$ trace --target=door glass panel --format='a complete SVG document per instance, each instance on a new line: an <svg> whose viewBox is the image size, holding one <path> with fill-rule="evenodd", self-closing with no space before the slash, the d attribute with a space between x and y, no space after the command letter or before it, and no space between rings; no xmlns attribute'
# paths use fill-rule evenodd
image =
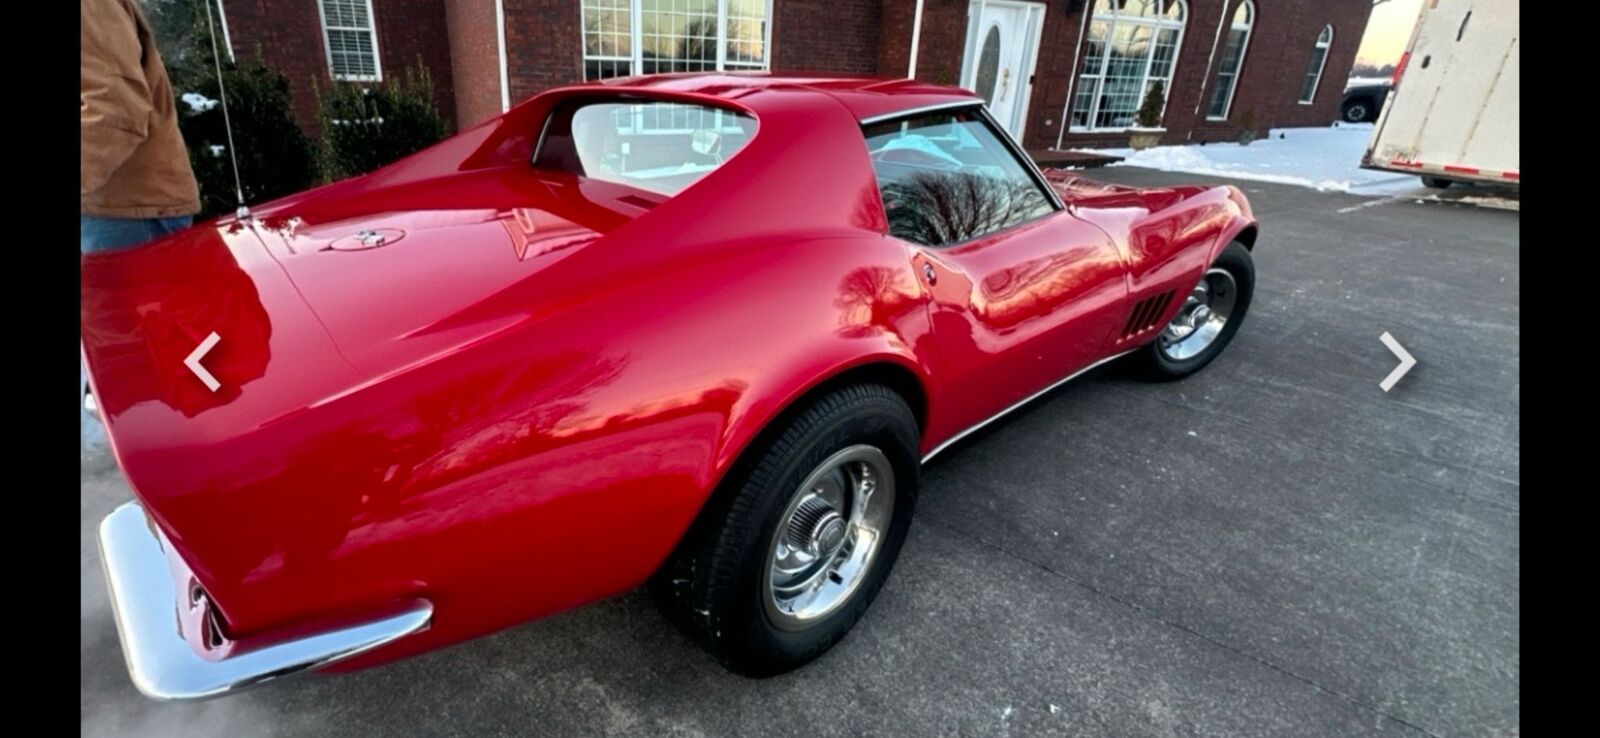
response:
<svg viewBox="0 0 1600 738"><path fill-rule="evenodd" d="M990 28L982 47L975 82L976 92L983 98L986 104L992 105L996 88L1000 54L1000 28L996 25Z"/></svg>
<svg viewBox="0 0 1600 738"><path fill-rule="evenodd" d="M864 132L892 235L925 246L945 246L957 244L1022 223L1052 212L1054 207L1035 178L979 115L968 110L949 113L939 113L867 127Z"/></svg>

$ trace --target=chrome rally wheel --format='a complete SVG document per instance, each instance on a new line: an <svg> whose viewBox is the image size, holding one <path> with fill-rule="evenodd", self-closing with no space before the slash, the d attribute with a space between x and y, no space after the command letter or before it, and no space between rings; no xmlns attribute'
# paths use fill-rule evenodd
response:
<svg viewBox="0 0 1600 738"><path fill-rule="evenodd" d="M835 612L855 593L875 562L894 510L894 472L885 454L871 445L854 445L833 455L812 471L795 492L777 526L765 576L764 608L774 625L785 630L799 630Z"/></svg>
<svg viewBox="0 0 1600 738"><path fill-rule="evenodd" d="M671 619L732 671L757 678L783 673L817 658L838 643L864 614L892 570L912 521L919 482L919 424L904 395L884 384L864 383L838 387L805 401L765 439L750 449L707 503L677 549L651 581L651 589Z"/></svg>
<svg viewBox="0 0 1600 738"><path fill-rule="evenodd" d="M1227 245L1192 288L1168 323L1150 342L1129 358L1129 363L1148 379L1173 380L1187 376L1204 367L1223 351L1238 330L1250 306L1255 282L1255 272L1251 253L1241 242L1235 241Z"/></svg>
<svg viewBox="0 0 1600 738"><path fill-rule="evenodd" d="M1160 351L1173 361L1183 361L1194 357L1210 346L1223 331L1232 313L1238 294L1236 279L1225 269L1211 268L1198 282L1173 319L1158 336L1157 344Z"/></svg>

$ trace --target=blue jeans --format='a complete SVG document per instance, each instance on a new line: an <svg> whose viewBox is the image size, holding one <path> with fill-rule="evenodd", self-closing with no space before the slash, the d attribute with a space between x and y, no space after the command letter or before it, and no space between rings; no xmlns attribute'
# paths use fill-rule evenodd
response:
<svg viewBox="0 0 1600 738"><path fill-rule="evenodd" d="M104 252L139 245L189 226L193 220L192 216L142 219L89 216L80 216L80 241L81 253Z"/></svg>

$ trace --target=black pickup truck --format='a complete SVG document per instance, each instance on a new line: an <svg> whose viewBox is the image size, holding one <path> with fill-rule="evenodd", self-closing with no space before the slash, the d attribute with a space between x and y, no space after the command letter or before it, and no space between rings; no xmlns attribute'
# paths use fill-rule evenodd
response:
<svg viewBox="0 0 1600 738"><path fill-rule="evenodd" d="M1382 81L1360 81L1346 88L1340 110L1341 120L1349 123L1376 122L1392 85L1388 79Z"/></svg>

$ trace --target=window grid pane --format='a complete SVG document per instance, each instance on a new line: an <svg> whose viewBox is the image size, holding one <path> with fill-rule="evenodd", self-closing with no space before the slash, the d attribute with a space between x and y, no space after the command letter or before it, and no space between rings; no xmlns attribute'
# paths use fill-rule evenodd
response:
<svg viewBox="0 0 1600 738"><path fill-rule="evenodd" d="M376 80L379 76L375 36L366 0L320 0L331 76L340 80Z"/></svg>
<svg viewBox="0 0 1600 738"><path fill-rule="evenodd" d="M725 64L726 68L764 69L767 63L766 42L767 24L765 0L728 0L727 17Z"/></svg>
<svg viewBox="0 0 1600 738"><path fill-rule="evenodd" d="M1085 65L1073 94L1070 128L1080 130L1123 129L1133 124L1135 115L1149 89L1158 81L1169 88L1183 31L1184 6L1175 0L1162 3L1141 1L1097 6L1086 40Z"/></svg>
<svg viewBox="0 0 1600 738"><path fill-rule="evenodd" d="M365 0L322 0L326 22L329 27L358 28L369 28L370 24Z"/></svg>
<svg viewBox="0 0 1600 738"><path fill-rule="evenodd" d="M1218 70L1217 81L1208 111L1208 117L1219 118L1226 116L1239 69L1245 43L1249 33L1248 29L1230 29L1228 43ZM1242 9L1249 6L1241 6Z"/></svg>
<svg viewBox="0 0 1600 738"><path fill-rule="evenodd" d="M1088 119L1094 100L1098 94L1100 78L1084 76L1080 81L1079 87L1074 96L1074 103L1071 124L1072 128L1082 128L1087 126Z"/></svg>
<svg viewBox="0 0 1600 738"><path fill-rule="evenodd" d="M632 46L632 20L629 0L584 0L582 7L582 28L584 48L584 80L591 81L631 74Z"/></svg>
<svg viewBox="0 0 1600 738"><path fill-rule="evenodd" d="M1131 124L1143 90L1143 78L1148 68L1151 49L1151 27L1122 24L1116 29L1108 55L1099 108L1095 121L1095 127L1106 128L1126 127Z"/></svg>
<svg viewBox="0 0 1600 738"><path fill-rule="evenodd" d="M713 0L650 0L641 3L640 21L641 35L641 74L670 72L716 71L718 30L717 21L717 3Z"/></svg>
<svg viewBox="0 0 1600 738"><path fill-rule="evenodd" d="M1299 97L1299 102L1312 102L1318 83L1324 60L1327 53L1327 48L1318 46L1314 51L1309 62Z"/></svg>
<svg viewBox="0 0 1600 738"><path fill-rule="evenodd" d="M770 65L767 45L769 0L582 0L584 79L591 80L636 74L717 71L761 71ZM719 26L719 15L726 18L725 28Z"/></svg>
<svg viewBox="0 0 1600 738"><path fill-rule="evenodd" d="M1333 25L1326 25L1318 35L1311 58L1310 58L1300 93L1299 102L1308 104L1313 102L1333 36Z"/></svg>

